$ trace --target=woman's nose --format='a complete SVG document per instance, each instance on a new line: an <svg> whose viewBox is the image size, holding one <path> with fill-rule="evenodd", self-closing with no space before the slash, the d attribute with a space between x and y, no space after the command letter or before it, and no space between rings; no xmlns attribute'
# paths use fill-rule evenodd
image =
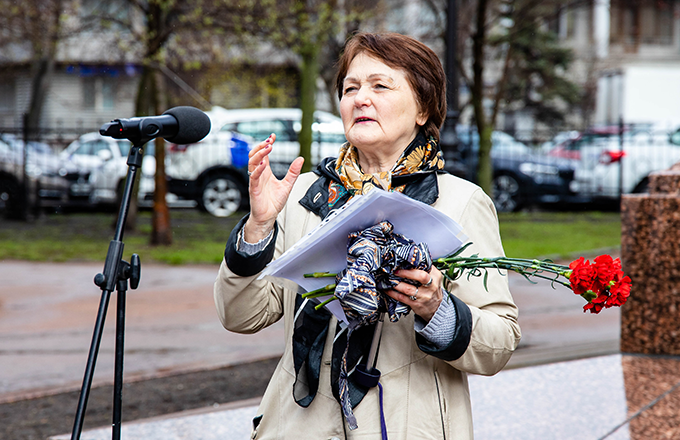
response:
<svg viewBox="0 0 680 440"><path fill-rule="evenodd" d="M359 107L363 106L370 105L371 101L370 100L370 95L369 91L367 87L362 86L358 89L356 95L355 93L354 99L355 105Z"/></svg>

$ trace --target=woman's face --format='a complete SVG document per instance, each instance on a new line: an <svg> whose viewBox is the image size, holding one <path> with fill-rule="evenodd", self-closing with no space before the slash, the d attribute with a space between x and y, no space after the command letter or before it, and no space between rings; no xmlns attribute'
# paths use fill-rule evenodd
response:
<svg viewBox="0 0 680 440"><path fill-rule="evenodd" d="M415 96L404 71L393 69L377 59L363 53L356 56L351 63L343 83L342 97L340 101L340 110L347 140L364 153L390 156L403 151L415 137L419 129L427 120L420 112Z"/></svg>

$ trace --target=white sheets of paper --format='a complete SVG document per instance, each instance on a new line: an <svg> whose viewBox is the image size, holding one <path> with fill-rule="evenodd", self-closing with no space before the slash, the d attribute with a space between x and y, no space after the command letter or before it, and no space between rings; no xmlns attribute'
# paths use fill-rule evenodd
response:
<svg viewBox="0 0 680 440"><path fill-rule="evenodd" d="M338 273L346 267L348 233L362 230L385 220L390 221L394 226L394 231L418 243L426 242L434 259L447 255L458 249L466 242L467 238L459 224L434 208L397 192L374 190L368 194L353 198L341 208L330 215L319 225L278 258L272 261L261 274L260 278L268 277L271 281L302 293L317 289L334 282L334 278L305 278L304 273L325 272ZM331 303L329 308L339 319L343 320L344 314L336 301Z"/></svg>

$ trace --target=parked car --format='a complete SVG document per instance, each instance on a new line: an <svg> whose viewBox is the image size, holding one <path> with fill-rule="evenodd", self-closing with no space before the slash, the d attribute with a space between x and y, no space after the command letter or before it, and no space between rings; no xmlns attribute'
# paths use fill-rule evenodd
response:
<svg viewBox="0 0 680 440"><path fill-rule="evenodd" d="M75 164L79 170L79 174L73 176L71 183L69 194L72 200L90 200L92 189L89 178L92 171L101 167L106 163L110 161L120 162L124 163L130 150L131 144L128 140L102 136L97 132L91 132L83 135L69 144L59 155L63 160L67 160Z"/></svg>
<svg viewBox="0 0 680 440"><path fill-rule="evenodd" d="M647 192L648 178L650 173L667 169L680 160L680 131L669 132L665 129L653 127L646 130L636 130L624 133L621 144L621 136L612 136L600 139L597 143L581 144L579 166L575 175L575 180L581 194L593 198L616 199L622 194Z"/></svg>
<svg viewBox="0 0 680 440"><path fill-rule="evenodd" d="M549 145L552 145L546 150L547 155L579 160L581 159L581 149L585 146L601 146L601 148L608 148L620 139L621 126L616 125L605 125L601 126L594 126L581 133L575 131L558 134ZM623 131L625 136L647 135L654 130L651 124L629 124L623 126Z"/></svg>
<svg viewBox="0 0 680 440"><path fill-rule="evenodd" d="M494 131L492 135L492 146L491 155L493 170L493 198L497 211L502 212L516 211L524 207L539 204L572 203L584 201L576 191L573 182L576 162L572 160L549 156L536 152L526 145L516 140L506 132ZM479 147L479 137L476 129L460 125L457 132L463 153L462 157L467 173L464 177L475 182ZM447 168L459 165L452 163Z"/></svg>
<svg viewBox="0 0 680 440"><path fill-rule="evenodd" d="M219 132L219 124L211 113L206 112L211 119L211 131L201 142L184 145L170 144L166 156L166 173L168 177L168 191L185 200L194 200L202 210L218 217L226 217L246 206L248 199L247 191L248 185L247 170L248 156L253 140L248 136L233 132Z"/></svg>
<svg viewBox="0 0 680 440"><path fill-rule="evenodd" d="M208 113L213 121L213 127L218 133L239 133L250 137L256 142L264 141L271 133L276 133L276 143L269 157L273 173L280 177L284 176L291 162L299 156L300 148L298 138L301 127L302 110L295 108L276 108L227 110L220 107L215 107ZM313 140L311 147L311 157L312 165L316 165L320 160L326 157L336 157L342 145L346 142L342 119L330 113L322 111L316 111L314 115L314 121L312 126Z"/></svg>
<svg viewBox="0 0 680 440"><path fill-rule="evenodd" d="M119 206L121 202L128 170L127 155L125 157L111 158L102 163L99 167L93 169L89 176L88 183L90 190L89 203L95 206ZM136 173L139 180L138 195L138 207L148 207L152 206L156 165L154 153L154 145L151 141L144 148L144 156L141 169ZM169 195L168 199L172 202L173 196Z"/></svg>
<svg viewBox="0 0 680 440"><path fill-rule="evenodd" d="M195 207L196 205L215 216L228 216L241 207L247 192L247 181L245 173L248 157L250 139L238 134L232 134L218 138L209 135L203 141L190 146L169 144L166 149L166 159L165 164L168 187L166 198L170 207ZM94 205L120 205L128 169L127 157L109 158L91 172L88 183L91 189L89 200ZM154 151L155 145L152 141L146 145L141 170L137 173L139 180L138 205L144 207L152 207L155 185L156 161ZM228 181L220 176L230 176Z"/></svg>
<svg viewBox="0 0 680 440"><path fill-rule="evenodd" d="M167 173L171 178L168 183L171 192L186 199L195 199L201 208L215 216L228 216L247 203L247 170L248 152L252 143L264 140L273 132L277 135L275 147L270 155L270 165L275 175L283 177L292 161L299 155L298 135L301 127L301 110L292 108L252 109L227 110L220 107L215 107L207 112L212 124L211 133L201 142L188 145L170 145L168 157ZM341 145L345 142L344 129L341 119L329 113L317 111L313 125L312 164L327 156L337 156ZM226 144L231 148L225 149Z"/></svg>
<svg viewBox="0 0 680 440"><path fill-rule="evenodd" d="M39 208L61 208L68 204L69 177L77 174L77 169L74 164L63 160L55 153L49 145L39 142L29 142L25 153L23 141L13 135L3 134L0 137L0 211L11 217L21 216L26 207L24 202L28 203L28 207ZM24 186L24 172L26 176L28 187ZM26 156L26 166L24 171L24 156Z"/></svg>

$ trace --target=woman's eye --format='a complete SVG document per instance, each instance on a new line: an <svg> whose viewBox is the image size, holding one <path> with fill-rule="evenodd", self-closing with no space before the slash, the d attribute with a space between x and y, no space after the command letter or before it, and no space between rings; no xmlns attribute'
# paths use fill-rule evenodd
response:
<svg viewBox="0 0 680 440"><path fill-rule="evenodd" d="M343 94L347 94L356 90L356 87L352 86L348 86L343 90Z"/></svg>

